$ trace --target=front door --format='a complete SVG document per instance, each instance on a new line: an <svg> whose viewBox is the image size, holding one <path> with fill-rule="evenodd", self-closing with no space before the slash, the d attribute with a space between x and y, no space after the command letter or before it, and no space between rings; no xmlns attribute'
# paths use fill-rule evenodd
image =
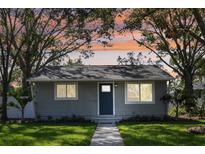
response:
<svg viewBox="0 0 205 154"><path fill-rule="evenodd" d="M101 83L103 84L99 84L99 101L100 115L112 115L113 113L113 87L112 83Z"/></svg>

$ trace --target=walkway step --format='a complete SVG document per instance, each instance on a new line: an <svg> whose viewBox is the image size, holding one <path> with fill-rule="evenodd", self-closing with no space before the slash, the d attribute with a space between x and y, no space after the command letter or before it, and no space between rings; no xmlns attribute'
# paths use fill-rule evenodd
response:
<svg viewBox="0 0 205 154"><path fill-rule="evenodd" d="M92 120L97 123L105 123L106 125L106 123L110 124L118 122L122 119L121 118L112 116L101 116L97 117L94 117Z"/></svg>
<svg viewBox="0 0 205 154"><path fill-rule="evenodd" d="M97 128L93 137L91 141L91 146L122 146L124 145L118 129L115 124L98 124Z"/></svg>

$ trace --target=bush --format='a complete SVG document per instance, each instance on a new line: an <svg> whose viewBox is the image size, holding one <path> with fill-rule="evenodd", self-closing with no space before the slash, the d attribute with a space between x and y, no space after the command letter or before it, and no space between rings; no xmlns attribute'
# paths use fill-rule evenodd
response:
<svg viewBox="0 0 205 154"><path fill-rule="evenodd" d="M85 122L91 122L91 121L84 118L84 117L73 115L72 117L66 116L64 116L60 118L55 118L51 116L43 117L42 117L39 115L37 115L37 121L40 122L47 122L62 123L68 123L66 122L70 123Z"/></svg>
<svg viewBox="0 0 205 154"><path fill-rule="evenodd" d="M121 120L120 122L134 122L139 123L143 122L141 123L146 122L153 123L158 122L156 123L162 122L160 123L173 122L176 123L174 122L186 123L190 123L191 121L192 125L194 123L198 124L200 122L193 119L178 118L174 117L166 116L162 117L150 116L132 116L134 117L129 117L131 118Z"/></svg>
<svg viewBox="0 0 205 154"><path fill-rule="evenodd" d="M169 108L168 114L169 116L174 117L176 116L176 107L172 106ZM187 113L184 107L180 107L178 110L179 117L181 115L187 114Z"/></svg>
<svg viewBox="0 0 205 154"><path fill-rule="evenodd" d="M157 121L155 122L162 121L170 121L177 120L175 118L167 116L160 117L156 116L144 116L136 115L138 116L129 117L131 118L121 120L120 122L152 122Z"/></svg>
<svg viewBox="0 0 205 154"><path fill-rule="evenodd" d="M31 97L26 95L25 91L21 88L11 88L9 92L9 95L14 97L18 102L18 104L16 104L13 102L9 102L8 105L12 107L14 107L20 110L22 115L22 121L24 118L24 110L29 101L33 100L32 99Z"/></svg>
<svg viewBox="0 0 205 154"><path fill-rule="evenodd" d="M71 117L65 116L57 120L57 121L62 122L90 122L90 120L86 120L84 117L74 115Z"/></svg>

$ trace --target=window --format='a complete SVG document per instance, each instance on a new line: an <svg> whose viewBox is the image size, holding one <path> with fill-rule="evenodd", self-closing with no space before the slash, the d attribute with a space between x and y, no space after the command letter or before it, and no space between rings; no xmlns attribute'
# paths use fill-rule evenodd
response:
<svg viewBox="0 0 205 154"><path fill-rule="evenodd" d="M56 99L63 99L61 100L65 99L69 99L74 100L78 99L77 96L77 84L75 83L58 83L60 84L56 84L56 92L55 90Z"/></svg>
<svg viewBox="0 0 205 154"><path fill-rule="evenodd" d="M127 91L128 101L139 101L140 100L139 95L139 84L127 84Z"/></svg>
<svg viewBox="0 0 205 154"><path fill-rule="evenodd" d="M66 98L66 85L62 85L58 84L57 87L57 96L56 94L57 98Z"/></svg>
<svg viewBox="0 0 205 154"><path fill-rule="evenodd" d="M105 92L110 92L111 90L111 89L110 85L102 85L101 88L102 90L100 91Z"/></svg>
<svg viewBox="0 0 205 154"><path fill-rule="evenodd" d="M141 97L141 101L147 101L151 102L152 100L152 84L140 84L140 91Z"/></svg>
<svg viewBox="0 0 205 154"><path fill-rule="evenodd" d="M153 102L153 84L151 83L127 83L126 86L126 104L145 103L148 102Z"/></svg>
<svg viewBox="0 0 205 154"><path fill-rule="evenodd" d="M70 98L76 98L76 85L74 84L67 84L67 97Z"/></svg>

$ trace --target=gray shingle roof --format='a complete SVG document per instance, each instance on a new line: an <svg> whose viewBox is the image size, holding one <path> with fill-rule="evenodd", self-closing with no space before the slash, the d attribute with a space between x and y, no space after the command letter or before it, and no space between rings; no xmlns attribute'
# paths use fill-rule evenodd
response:
<svg viewBox="0 0 205 154"><path fill-rule="evenodd" d="M76 80L86 81L105 80L113 81L116 80L169 80L174 78L168 74L168 73L161 69L157 66L153 65L141 65L137 66L125 65L84 65L82 66L75 66L71 67L65 66L48 66L38 73L36 73L33 77L28 80L31 81L78 81Z"/></svg>

